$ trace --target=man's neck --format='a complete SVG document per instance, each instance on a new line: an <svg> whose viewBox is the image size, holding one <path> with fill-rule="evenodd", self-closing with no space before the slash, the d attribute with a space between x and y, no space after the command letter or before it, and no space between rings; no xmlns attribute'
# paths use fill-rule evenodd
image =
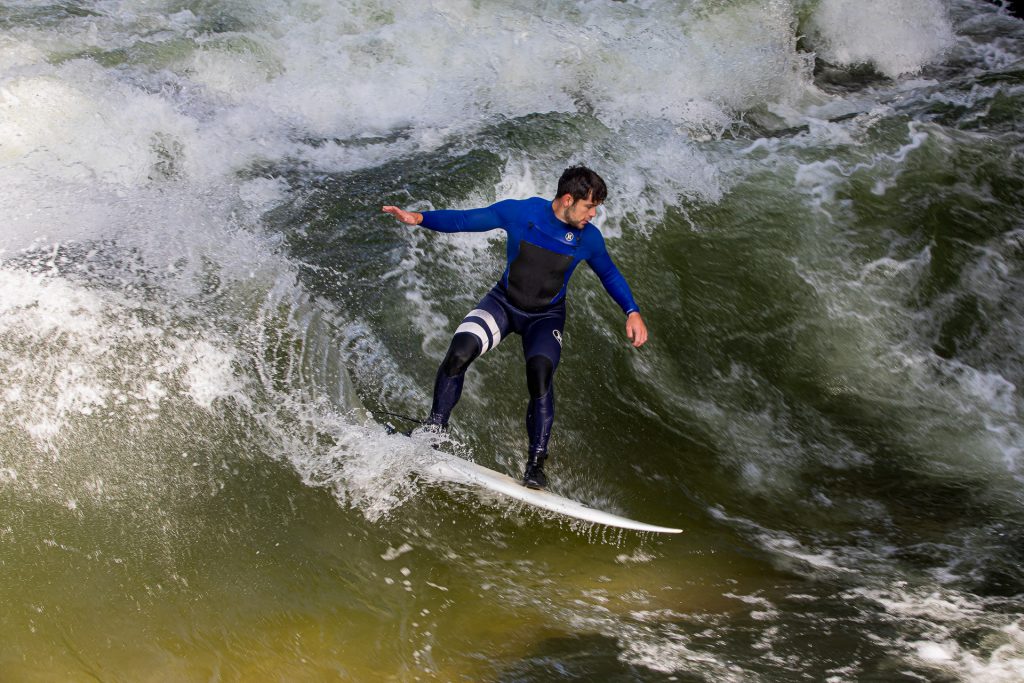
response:
<svg viewBox="0 0 1024 683"><path fill-rule="evenodd" d="M557 199L551 202L551 206L552 212L555 218L560 222L564 224L568 225L567 221L563 219L559 212L559 207L560 203Z"/></svg>

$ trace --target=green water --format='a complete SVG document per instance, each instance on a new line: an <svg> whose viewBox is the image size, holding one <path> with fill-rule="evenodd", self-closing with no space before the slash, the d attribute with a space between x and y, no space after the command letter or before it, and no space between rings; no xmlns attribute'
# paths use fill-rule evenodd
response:
<svg viewBox="0 0 1024 683"><path fill-rule="evenodd" d="M1021 350L1024 230L1022 123L1024 24L991 3L920 0L849 8L839 2L395 2L4 3L0 11L0 467L0 680L1015 681L1024 676ZM578 161L600 170L612 190L598 222L643 311L652 340L639 351L628 346L621 312L585 267L571 281L549 474L555 492L631 518L685 529L672 538L593 527L427 477L430 440L387 433L428 410L433 377L455 326L501 274L504 234L444 235L400 225L379 207L468 208L510 197L551 196L558 172ZM473 365L445 449L517 477L525 450L526 385L519 342L511 339Z"/></svg>

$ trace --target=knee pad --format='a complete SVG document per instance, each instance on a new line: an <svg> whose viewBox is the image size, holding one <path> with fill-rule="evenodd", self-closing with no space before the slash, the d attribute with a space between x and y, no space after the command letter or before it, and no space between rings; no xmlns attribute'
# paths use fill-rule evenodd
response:
<svg viewBox="0 0 1024 683"><path fill-rule="evenodd" d="M463 332L456 334L453 338L447 353L441 365L441 370L449 377L454 377L463 374L471 363L480 355L482 348L481 342L475 335Z"/></svg>
<svg viewBox="0 0 1024 683"><path fill-rule="evenodd" d="M548 393L551 387L553 375L553 365L550 359L542 355L537 355L528 359L526 363L527 382L530 395L532 399L537 399Z"/></svg>

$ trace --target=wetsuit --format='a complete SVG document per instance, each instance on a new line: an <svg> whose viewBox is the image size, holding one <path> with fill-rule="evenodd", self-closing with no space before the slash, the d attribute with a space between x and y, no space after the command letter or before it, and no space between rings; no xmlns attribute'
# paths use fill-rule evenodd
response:
<svg viewBox="0 0 1024 683"><path fill-rule="evenodd" d="M440 232L481 232L499 228L507 232L506 266L500 280L459 325L437 374L429 423L445 425L461 394L465 372L472 361L495 346L512 331L522 336L530 400L526 418L530 453L546 455L554 413L553 376L559 362L565 318L565 298L568 281L577 265L584 260L594 270L609 293L627 315L639 310L625 279L611 260L600 231L589 222L579 230L559 220L554 213L551 200L536 197L524 200L505 200L485 208L462 211L448 210L423 212L422 226Z"/></svg>

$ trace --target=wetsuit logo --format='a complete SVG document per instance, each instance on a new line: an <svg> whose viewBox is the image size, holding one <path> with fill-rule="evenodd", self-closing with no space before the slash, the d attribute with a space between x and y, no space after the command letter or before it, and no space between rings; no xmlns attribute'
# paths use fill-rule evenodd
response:
<svg viewBox="0 0 1024 683"><path fill-rule="evenodd" d="M565 239L570 242L574 240L574 236L572 232L567 232L565 236Z"/></svg>
<svg viewBox="0 0 1024 683"><path fill-rule="evenodd" d="M556 329L557 330L553 330L553 335L561 348L563 344L562 337L560 331Z"/></svg>

